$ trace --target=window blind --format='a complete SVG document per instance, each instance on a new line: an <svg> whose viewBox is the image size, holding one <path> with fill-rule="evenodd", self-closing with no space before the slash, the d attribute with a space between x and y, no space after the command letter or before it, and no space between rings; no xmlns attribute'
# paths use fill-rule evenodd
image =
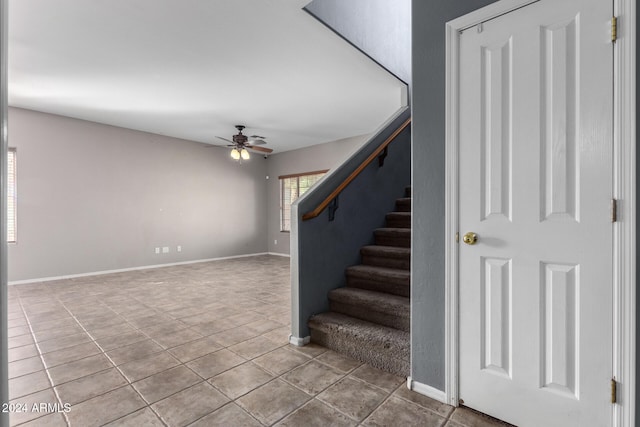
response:
<svg viewBox="0 0 640 427"><path fill-rule="evenodd" d="M281 194L280 213L281 211L281 231L290 231L291 223L291 205L296 199L302 195L318 181L322 178L327 171L320 171L301 174L280 176Z"/></svg>
<svg viewBox="0 0 640 427"><path fill-rule="evenodd" d="M7 240L10 244L16 242L17 197L16 190L16 148L9 148L8 155L8 169L7 192Z"/></svg>

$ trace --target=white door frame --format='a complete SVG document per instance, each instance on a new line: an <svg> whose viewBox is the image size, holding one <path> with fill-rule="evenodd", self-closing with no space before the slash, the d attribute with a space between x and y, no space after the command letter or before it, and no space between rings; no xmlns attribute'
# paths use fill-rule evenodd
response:
<svg viewBox="0 0 640 427"><path fill-rule="evenodd" d="M614 225L614 265L613 350L613 375L618 382L617 401L613 408L612 426L635 426L636 302L636 199L636 36L636 0L613 0L614 15L618 17L618 38L614 47L614 190L614 197L618 200L617 221ZM446 139L446 253L445 300L446 308L445 331L445 387L446 403L459 406L459 320L458 245L457 241L458 232L459 205L458 158L459 154L458 121L459 35L462 30L540 0L502 0L449 22L446 26Z"/></svg>

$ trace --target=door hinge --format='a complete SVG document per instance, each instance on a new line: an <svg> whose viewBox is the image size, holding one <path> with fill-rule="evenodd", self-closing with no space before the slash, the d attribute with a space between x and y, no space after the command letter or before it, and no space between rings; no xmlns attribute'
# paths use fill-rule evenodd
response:
<svg viewBox="0 0 640 427"><path fill-rule="evenodd" d="M611 221L612 223L617 221L617 201L614 197L614 199L611 199Z"/></svg>
<svg viewBox="0 0 640 427"><path fill-rule="evenodd" d="M617 29L618 25L617 22L617 17L613 16L611 20L611 41L615 43L617 39Z"/></svg>
<svg viewBox="0 0 640 427"><path fill-rule="evenodd" d="M617 382L614 376L614 378L611 379L611 403L613 404L617 403Z"/></svg>

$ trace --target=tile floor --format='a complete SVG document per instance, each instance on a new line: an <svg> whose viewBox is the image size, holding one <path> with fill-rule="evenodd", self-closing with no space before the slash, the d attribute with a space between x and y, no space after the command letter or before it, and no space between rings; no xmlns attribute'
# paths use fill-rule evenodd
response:
<svg viewBox="0 0 640 427"><path fill-rule="evenodd" d="M290 313L289 259L280 257L261 256L40 283L9 286L9 357L11 425L27 426L270 426L432 426L469 427L502 425L469 410L453 408L407 390L404 378L390 375L316 345L297 348L288 344Z"/></svg>

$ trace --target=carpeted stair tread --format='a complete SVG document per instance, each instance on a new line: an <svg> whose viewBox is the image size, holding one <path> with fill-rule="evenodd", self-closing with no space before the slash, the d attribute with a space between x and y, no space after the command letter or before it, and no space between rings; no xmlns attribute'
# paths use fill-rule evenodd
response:
<svg viewBox="0 0 640 427"><path fill-rule="evenodd" d="M411 197L406 197L404 198L400 198L396 200L396 208L395 210L399 212L410 212L411 210Z"/></svg>
<svg viewBox="0 0 640 427"><path fill-rule="evenodd" d="M410 298L356 288L343 287L333 290L329 293L330 307L332 311L385 326L390 327L408 332L410 327Z"/></svg>
<svg viewBox="0 0 640 427"><path fill-rule="evenodd" d="M411 228L411 212L391 212L386 215L386 226L390 228Z"/></svg>
<svg viewBox="0 0 640 427"><path fill-rule="evenodd" d="M308 325L311 330L311 341L337 351L375 367L395 374L405 376L409 375L410 343L409 333L358 319L338 313L328 312L312 316L309 320Z"/></svg>
<svg viewBox="0 0 640 427"><path fill-rule="evenodd" d="M409 248L411 245L411 228L395 228L387 227L385 228L379 228L374 231L374 236L376 245L391 246L404 247Z"/></svg>
<svg viewBox="0 0 640 427"><path fill-rule="evenodd" d="M357 265L346 268L347 286L370 290L380 292L385 292L391 294L408 297L410 296L410 271L392 268L381 267L368 265Z"/></svg>
<svg viewBox="0 0 640 427"><path fill-rule="evenodd" d="M371 245L362 247L361 250L362 264L369 265L407 270L410 270L410 262L411 252L410 248L397 247L389 246Z"/></svg>

